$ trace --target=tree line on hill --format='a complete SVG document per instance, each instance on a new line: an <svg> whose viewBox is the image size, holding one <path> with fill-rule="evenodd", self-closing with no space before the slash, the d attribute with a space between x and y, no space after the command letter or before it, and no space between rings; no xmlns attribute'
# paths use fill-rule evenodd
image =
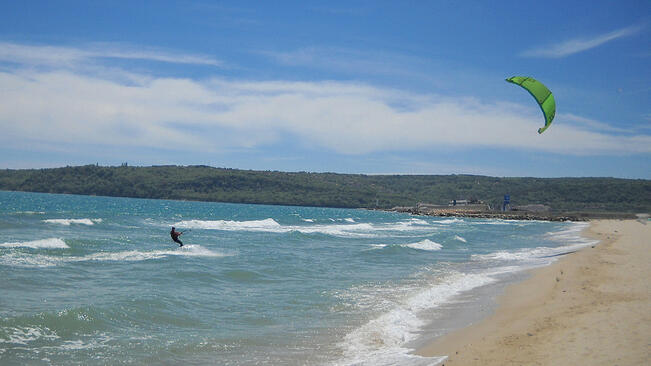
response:
<svg viewBox="0 0 651 366"><path fill-rule="evenodd" d="M241 170L198 166L165 166L135 167L124 164L118 167L106 167L94 165L45 169L0 170L0 190L144 198L308 206L387 209L397 206L414 206L419 203L445 204L454 199L480 200L499 208L506 193L511 196L511 205L544 204L556 211L651 212L651 181L642 179L597 178L565 178L495 177L468 175L375 175Z"/></svg>

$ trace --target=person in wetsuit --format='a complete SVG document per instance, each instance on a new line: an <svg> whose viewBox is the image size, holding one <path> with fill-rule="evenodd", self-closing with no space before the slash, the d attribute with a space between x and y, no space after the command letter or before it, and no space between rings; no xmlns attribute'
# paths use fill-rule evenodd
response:
<svg viewBox="0 0 651 366"><path fill-rule="evenodd" d="M170 233L171 237L173 241L179 244L179 247L183 247L183 243L179 240L179 235L180 237L183 233L184 232L175 231L175 227L172 227Z"/></svg>

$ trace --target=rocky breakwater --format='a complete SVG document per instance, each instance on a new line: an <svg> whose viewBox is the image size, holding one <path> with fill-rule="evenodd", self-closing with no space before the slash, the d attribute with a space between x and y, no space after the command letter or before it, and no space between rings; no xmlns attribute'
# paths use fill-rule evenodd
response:
<svg viewBox="0 0 651 366"><path fill-rule="evenodd" d="M499 212L497 211L482 211L457 208L433 209L425 209L418 207L395 207L389 211L409 213L416 215L447 217L458 217L481 218L512 220L533 220L556 221L587 221L590 219L584 215L558 214L545 212L541 213L518 211Z"/></svg>

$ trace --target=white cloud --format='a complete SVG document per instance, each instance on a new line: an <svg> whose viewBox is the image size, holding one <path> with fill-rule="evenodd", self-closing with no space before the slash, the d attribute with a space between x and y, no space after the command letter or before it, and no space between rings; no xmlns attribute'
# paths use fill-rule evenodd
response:
<svg viewBox="0 0 651 366"><path fill-rule="evenodd" d="M11 61L25 67L0 70L0 129L0 142L5 147L41 146L41 151L52 151L52 146L97 145L120 147L178 149L194 152L212 152L222 149L254 148L283 143L317 147L345 154L360 154L385 151L406 151L444 149L504 148L574 154L623 154L651 152L651 135L629 133L600 122L569 114L557 116L553 126L542 135L535 133L543 121L538 109L506 103L487 103L471 98L454 98L408 92L361 83L326 81L319 82L203 80L157 77L125 72L119 69L83 68L93 57L122 57L167 60L166 54L133 53L105 48L101 54L86 49L26 46L0 43L0 61ZM169 62L201 63L202 57L175 55ZM47 68L32 68L34 64L51 66Z"/></svg>
<svg viewBox="0 0 651 366"><path fill-rule="evenodd" d="M565 41L557 44L544 46L535 48L522 52L520 56L529 57L558 58L566 57L570 55L588 50L599 46L613 40L624 37L633 35L638 33L645 27L640 25L635 25L620 29L614 31L589 38L577 38Z"/></svg>
<svg viewBox="0 0 651 366"><path fill-rule="evenodd" d="M295 67L304 67L339 72L349 73L355 75L374 75L431 79L433 77L428 73L417 71L431 65L432 61L413 56L381 51L365 51L336 47L308 47L285 52L265 51L259 52L278 64Z"/></svg>
<svg viewBox="0 0 651 366"><path fill-rule="evenodd" d="M602 132L563 122L582 120L576 116L558 116L553 126L542 135L535 133L543 118L537 110L507 103L486 103L470 98L453 98L409 93L361 84L334 82L270 82L211 80L200 82L186 79L152 78L133 84L63 71L0 72L0 93L4 96L0 108L0 125L3 131L0 141L7 147L27 141L37 141L64 145L74 143L183 149L198 152L208 152L223 148L258 147L281 142L281 136L292 136L297 139L292 143L316 146L348 155L382 151L411 151L420 149L497 147L571 154L622 154L651 152L651 135L613 135Z"/></svg>
<svg viewBox="0 0 651 366"><path fill-rule="evenodd" d="M223 66L222 62L208 56L176 53L153 49L135 48L117 44L103 43L98 43L90 45L85 48L78 48L55 46L26 45L7 42L0 42L0 62L9 62L26 65L38 65L54 67L72 67L91 60L97 60L110 58L144 60L182 64Z"/></svg>
<svg viewBox="0 0 651 366"><path fill-rule="evenodd" d="M556 118L561 118L566 121L576 125L581 128L585 128L593 130L608 132L622 133L626 133L630 134L635 133L635 129L626 129L612 126L609 124L592 119L587 118L579 116L569 113L561 114Z"/></svg>

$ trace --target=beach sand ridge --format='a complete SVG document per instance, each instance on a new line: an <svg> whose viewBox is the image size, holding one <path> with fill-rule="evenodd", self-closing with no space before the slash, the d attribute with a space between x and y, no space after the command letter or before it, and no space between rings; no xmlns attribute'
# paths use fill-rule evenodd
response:
<svg viewBox="0 0 651 366"><path fill-rule="evenodd" d="M509 287L501 298L495 313L480 322L437 339L416 352L424 356L450 356L442 364L449 365L640 365L651 363L651 225L637 221L600 220L592 222L584 235L601 241L597 244L567 255L549 266L535 270L527 280Z"/></svg>

